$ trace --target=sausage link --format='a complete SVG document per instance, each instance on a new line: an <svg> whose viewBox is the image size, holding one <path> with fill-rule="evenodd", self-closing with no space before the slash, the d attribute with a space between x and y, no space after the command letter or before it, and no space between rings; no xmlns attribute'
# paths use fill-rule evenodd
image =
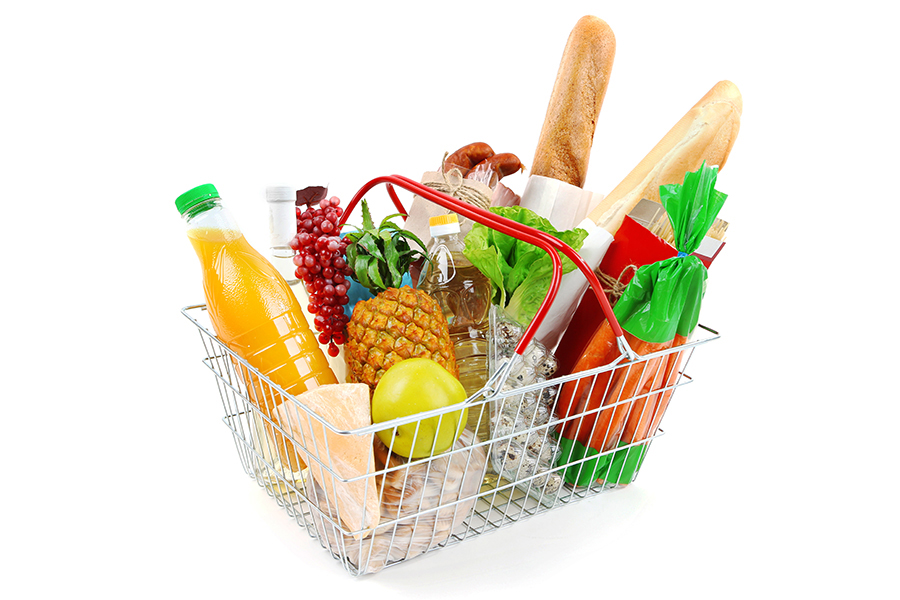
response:
<svg viewBox="0 0 900 600"><path fill-rule="evenodd" d="M480 181L488 185L493 188L500 179L524 169L524 166L516 155L511 153L500 153L492 156L476 164L467 174L466 178Z"/></svg>
<svg viewBox="0 0 900 600"><path fill-rule="evenodd" d="M447 157L444 163L444 172L448 171L452 168L458 168L464 177L473 166L495 155L492 149L488 144L481 142L476 142L462 147Z"/></svg>

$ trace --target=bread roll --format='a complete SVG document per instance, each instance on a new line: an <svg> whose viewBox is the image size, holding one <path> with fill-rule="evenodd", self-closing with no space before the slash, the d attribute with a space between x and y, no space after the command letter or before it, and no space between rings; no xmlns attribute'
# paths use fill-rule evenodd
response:
<svg viewBox="0 0 900 600"><path fill-rule="evenodd" d="M729 81L720 81L688 111L624 180L602 200L598 206L589 214L589 218L612 234L616 233L625 217L643 197L659 203L659 186L683 182L685 172L698 170L704 160L710 165L724 166L739 131L742 101L738 88Z"/></svg>
<svg viewBox="0 0 900 600"><path fill-rule="evenodd" d="M557 179L578 187L584 187L596 124L605 95L615 53L615 38L611 29L603 20L593 16L584 16L577 23L569 35L554 85L532 166L531 174Z"/></svg>

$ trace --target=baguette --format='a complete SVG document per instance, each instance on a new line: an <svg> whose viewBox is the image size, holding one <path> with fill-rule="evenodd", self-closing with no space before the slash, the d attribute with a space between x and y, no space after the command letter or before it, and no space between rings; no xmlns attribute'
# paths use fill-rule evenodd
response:
<svg viewBox="0 0 900 600"><path fill-rule="evenodd" d="M608 83L616 48L615 38L610 27L601 19L588 15L579 20L569 35L554 85L532 165L531 174L559 180L578 187L584 186L597 121Z"/></svg>
<svg viewBox="0 0 900 600"><path fill-rule="evenodd" d="M626 216L643 197L659 203L659 186L668 184L682 183L686 172L698 170L704 160L710 166L723 167L738 134L742 109L742 99L738 88L729 81L720 81L692 107L617 187L609 193L589 215L590 219L610 233L615 234Z"/></svg>

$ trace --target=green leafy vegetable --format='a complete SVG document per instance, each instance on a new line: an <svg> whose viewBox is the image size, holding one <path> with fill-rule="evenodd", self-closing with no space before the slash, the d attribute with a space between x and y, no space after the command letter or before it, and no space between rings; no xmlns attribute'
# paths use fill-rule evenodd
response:
<svg viewBox="0 0 900 600"><path fill-rule="evenodd" d="M524 324L532 320L549 289L553 268L550 256L539 247L517 239L486 226L476 223L465 239L465 255L492 283L493 293L492 302L505 308L510 316ZM580 249L589 232L582 229L576 229L559 232L548 221L522 206L490 208L491 212L550 234L576 250ZM564 274L576 269L575 263L560 253Z"/></svg>
<svg viewBox="0 0 900 600"><path fill-rule="evenodd" d="M353 271L352 278L374 294L378 294L388 288L401 286L403 274L409 271L411 264L421 257L426 257L426 247L418 237L394 223L390 220L402 215L398 213L386 216L376 228L365 198L362 202L362 227L345 235L351 243L347 246L346 254L347 263ZM412 246L411 242L416 244L421 250Z"/></svg>

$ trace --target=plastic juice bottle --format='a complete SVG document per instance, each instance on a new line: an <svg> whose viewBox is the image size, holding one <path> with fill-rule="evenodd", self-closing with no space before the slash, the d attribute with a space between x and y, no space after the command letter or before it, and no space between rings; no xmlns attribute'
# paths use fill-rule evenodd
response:
<svg viewBox="0 0 900 600"><path fill-rule="evenodd" d="M460 227L457 214L433 216L429 221L431 237L428 247L429 262L421 276L418 287L437 300L448 322L459 372L459 379L469 397L479 391L488 381L488 347L489 313L492 291L490 281L463 255L464 243L459 239ZM470 408L468 427L477 434L480 441L489 439L489 409L487 403Z"/></svg>
<svg viewBox="0 0 900 600"><path fill-rule="evenodd" d="M201 263L208 313L217 336L226 346L290 394L295 395L322 385L337 383L337 379L307 322L295 295L277 269L247 242L236 223L222 204L216 188L209 183L192 189L178 197L175 204L187 224L187 234ZM276 468L298 472L305 466L290 442L269 425L264 425L266 440L262 442L265 459L276 461ZM284 398L239 365L234 364L247 385L248 396L266 417L273 419L274 409ZM277 455L270 448L277 448Z"/></svg>

